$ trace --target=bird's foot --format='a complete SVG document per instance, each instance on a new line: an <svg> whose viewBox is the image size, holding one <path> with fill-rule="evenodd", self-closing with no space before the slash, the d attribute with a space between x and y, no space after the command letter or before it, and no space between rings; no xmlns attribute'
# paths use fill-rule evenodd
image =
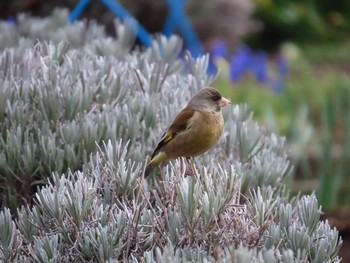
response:
<svg viewBox="0 0 350 263"><path fill-rule="evenodd" d="M190 176L198 174L198 172L195 166L195 165L192 161L190 157L186 157L186 163L185 161L186 165L185 176Z"/></svg>

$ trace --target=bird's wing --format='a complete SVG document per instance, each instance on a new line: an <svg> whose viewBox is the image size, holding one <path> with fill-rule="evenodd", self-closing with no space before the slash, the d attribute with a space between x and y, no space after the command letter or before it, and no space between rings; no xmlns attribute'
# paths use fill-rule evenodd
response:
<svg viewBox="0 0 350 263"><path fill-rule="evenodd" d="M177 134L187 129L190 123L190 120L193 116L195 112L194 110L188 109L185 108L179 113L169 128L163 135L152 155L152 159L160 150L161 152L161 148L175 138Z"/></svg>

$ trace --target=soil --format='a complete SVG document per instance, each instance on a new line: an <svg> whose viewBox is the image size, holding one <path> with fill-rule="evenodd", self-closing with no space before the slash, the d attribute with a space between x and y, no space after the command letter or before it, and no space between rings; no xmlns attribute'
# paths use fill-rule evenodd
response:
<svg viewBox="0 0 350 263"><path fill-rule="evenodd" d="M348 232L347 237L343 236L343 243L339 253L339 257L342 258L342 262L346 263L349 262L350 262L350 232L349 234Z"/></svg>

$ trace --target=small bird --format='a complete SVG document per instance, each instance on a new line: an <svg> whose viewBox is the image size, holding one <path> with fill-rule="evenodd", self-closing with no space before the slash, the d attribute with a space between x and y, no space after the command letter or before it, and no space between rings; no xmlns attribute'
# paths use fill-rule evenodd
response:
<svg viewBox="0 0 350 263"><path fill-rule="evenodd" d="M207 87L199 90L191 99L185 108L178 114L173 122L163 135L159 143L154 151L148 164L145 170L145 177L149 176L153 169L159 164L166 161L180 157L184 157L189 158L203 154L216 144L220 137L224 126L224 121L221 109L231 103L230 101L222 96L217 89L211 87Z"/></svg>

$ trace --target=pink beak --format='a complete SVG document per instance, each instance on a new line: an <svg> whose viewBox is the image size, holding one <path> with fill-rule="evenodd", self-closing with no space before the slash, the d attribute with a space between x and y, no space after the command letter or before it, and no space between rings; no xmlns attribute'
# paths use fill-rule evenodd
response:
<svg viewBox="0 0 350 263"><path fill-rule="evenodd" d="M227 106L231 104L231 101L230 100L223 97L222 97L220 101L219 100L219 105L221 108Z"/></svg>

